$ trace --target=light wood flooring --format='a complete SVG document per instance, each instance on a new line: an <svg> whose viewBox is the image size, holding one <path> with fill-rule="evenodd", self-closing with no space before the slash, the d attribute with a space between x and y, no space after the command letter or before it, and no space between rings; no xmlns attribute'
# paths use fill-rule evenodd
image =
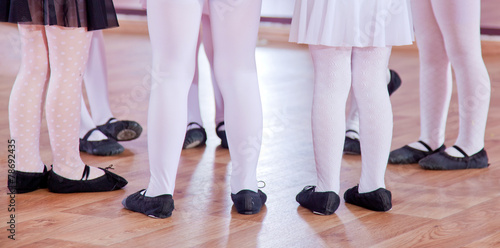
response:
<svg viewBox="0 0 500 248"><path fill-rule="evenodd" d="M500 58L490 48L486 49L484 58L492 80L492 98L486 135L486 148L492 165L488 169L455 171L424 171L416 165L388 166L386 176L387 188L393 192L393 209L385 214L342 203L336 213L330 216L318 216L299 206L294 197L304 186L316 183L310 124L310 116L312 85L312 68L307 48L299 46L261 42L257 50L257 59L264 112L264 136L257 178L266 182L267 203L260 214L247 216L237 214L230 199L229 182L231 164L228 151L219 147L219 141L215 134L213 119L214 109L209 78L208 64L204 58L200 66L202 114L208 134L207 146L183 151L174 196L176 209L170 219L154 219L123 209L120 201L128 195L147 186L149 175L146 141L147 133L148 84L151 52L148 36L112 32L105 34L109 67L109 90L112 108L118 118L136 120L144 126L144 132L138 140L122 143L126 150L121 156L99 157L82 154L83 161L103 167L113 163L116 172L128 179L129 183L123 190L105 193L53 194L44 189L16 196L16 241L7 239L7 224L9 220L6 178L7 141L9 137L7 106L9 94L20 63L20 55L16 27L9 25L0 25L0 142L4 144L0 149L0 190L0 247L291 247L500 247L500 93ZM415 47L394 48L390 67L399 72L404 84L391 98L394 112L394 135L392 147L397 148L419 137L418 76L418 53ZM345 155L342 162L341 181L341 193L359 182L361 157ZM454 92L448 120L446 145L452 145L458 132L457 100ZM42 130L42 158L49 165L52 158L45 123Z"/></svg>

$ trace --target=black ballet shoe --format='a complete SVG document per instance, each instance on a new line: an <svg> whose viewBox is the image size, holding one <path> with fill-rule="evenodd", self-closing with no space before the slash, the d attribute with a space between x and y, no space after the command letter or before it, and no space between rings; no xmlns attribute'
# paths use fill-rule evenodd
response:
<svg viewBox="0 0 500 248"><path fill-rule="evenodd" d="M312 211L313 213L321 215L330 215L334 213L338 209L340 202L340 197L336 193L332 191L322 192L315 192L316 186L306 186L296 197L296 201L303 207L308 209Z"/></svg>
<svg viewBox="0 0 500 248"><path fill-rule="evenodd" d="M11 193L16 194L26 193L34 191L41 188L47 188L47 184L48 176L47 167L44 166L43 172L32 172L14 171L13 175L8 175L8 188Z"/></svg>
<svg viewBox="0 0 500 248"><path fill-rule="evenodd" d="M238 213L248 215L255 214L259 213L262 207L265 203L267 199L267 195L260 190L258 190L258 193L250 190L242 190L235 194L231 194L231 198Z"/></svg>
<svg viewBox="0 0 500 248"><path fill-rule="evenodd" d="M188 126L194 124L199 126L199 128L195 128L187 130L183 146L183 149L188 149L193 148L204 145L206 143L207 139L207 135L205 129L199 124L195 122L192 122L188 124Z"/></svg>
<svg viewBox="0 0 500 248"><path fill-rule="evenodd" d="M136 212L144 214L150 217L157 218L167 218L171 216L174 209L174 201L171 194L167 194L161 195L154 197L149 197L140 193L146 190L143 189L130 195L122 201L122 205L127 209Z"/></svg>
<svg viewBox="0 0 500 248"><path fill-rule="evenodd" d="M221 139L221 147L228 149L228 144L226 135L226 131L224 130L219 130L219 128L225 124L224 121L218 124L216 128L216 132L217 136Z"/></svg>
<svg viewBox="0 0 500 248"><path fill-rule="evenodd" d="M359 155L361 154L360 143L359 139L354 139L346 136L345 139L343 151L344 154L355 155ZM347 130L346 133L349 132L351 132L358 133L354 130Z"/></svg>
<svg viewBox="0 0 500 248"><path fill-rule="evenodd" d="M105 124L97 126L97 129L104 133L108 138L113 139L117 141L128 141L136 139L139 137L143 130L140 124L134 121L124 120L119 120L114 122L110 122L117 119L111 117Z"/></svg>
<svg viewBox="0 0 500 248"><path fill-rule="evenodd" d="M384 212L392 209L392 196L391 192L386 189L382 188L377 189L377 190L365 193L359 193L358 186L349 189L345 192L344 197L345 202L365 208L371 210L376 211L380 211Z"/></svg>
<svg viewBox="0 0 500 248"><path fill-rule="evenodd" d="M86 164L84 170L80 180L67 179L57 174L52 170L49 172L48 181L48 185L49 191L56 193L67 193L90 192L100 192L117 190L122 188L128 183L127 180L120 176L109 171L113 167L102 168L98 168L103 170L105 174L97 178L88 180L88 177L90 173L90 167Z"/></svg>
<svg viewBox="0 0 500 248"><path fill-rule="evenodd" d="M83 138L79 140L79 149L81 152L85 152L92 155L107 156L116 155L121 153L124 151L124 147L119 144L118 142L113 139L109 138L104 140L94 141L89 141L88 139L94 130L99 130L96 128L89 130Z"/></svg>
<svg viewBox="0 0 500 248"><path fill-rule="evenodd" d="M432 154L440 152L445 150L445 145L443 145L436 150L432 150L431 147L422 141L417 141L420 143L429 151L424 151L410 147L411 146L405 145L405 146L390 152L388 162L391 164L409 164L418 163L422 159Z"/></svg>
<svg viewBox="0 0 500 248"><path fill-rule="evenodd" d="M389 95L392 95L401 85L402 81L400 77L396 71L392 70L390 70L390 81L387 86L388 88Z"/></svg>
<svg viewBox="0 0 500 248"><path fill-rule="evenodd" d="M430 170L448 170L471 169L476 169L485 168L489 166L487 154L484 148L472 156L468 156L462 149L455 145L454 148L458 151L464 155L464 157L455 157L448 154L444 151L437 153L431 155L419 161L419 164L422 168Z"/></svg>

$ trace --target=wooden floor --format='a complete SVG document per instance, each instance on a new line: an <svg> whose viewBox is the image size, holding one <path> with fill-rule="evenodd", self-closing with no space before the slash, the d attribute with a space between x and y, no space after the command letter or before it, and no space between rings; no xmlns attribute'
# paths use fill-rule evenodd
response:
<svg viewBox="0 0 500 248"><path fill-rule="evenodd" d="M113 163L116 172L128 179L129 183L123 190L105 193L55 194L42 190L16 196L16 241L7 239L8 201L6 183L7 167L1 167L0 247L241 247L500 247L500 93L500 57L486 54L484 58L492 80L492 99L487 130L486 145L491 165L488 169L460 171L425 171L414 165L399 166L389 165L386 174L387 188L393 192L393 209L385 214L342 203L335 215L318 217L295 202L295 195L306 185L316 183L310 124L312 66L306 48L290 45L263 45L256 50L264 112L264 137L257 178L266 182L267 203L260 214L248 216L236 214L230 199L229 182L231 164L228 151L218 147L220 140L215 136L213 118L214 111L206 59L201 62L202 113L208 133L207 147L183 151L174 198L176 209L169 219L154 219L123 209L120 201L128 195L147 186L149 175L146 141L147 133L148 84L151 52L148 36L106 33L109 68L111 103L117 117L136 120L143 124L144 133L138 140L121 143L127 148L123 154L111 157L98 157L81 154L85 162L103 167ZM392 97L394 113L394 137L392 147L396 148L419 138L418 81L418 54L414 47L394 48L390 64L403 77L403 86ZM6 165L8 131L7 106L9 94L20 62L19 45L15 26L0 25L0 83L0 141L5 145L0 150L1 165ZM360 172L360 157L345 155L342 163L341 180L341 192L358 183ZM455 92L449 113L446 145L452 145L458 131L457 101ZM42 157L47 165L52 161L45 123L42 132Z"/></svg>

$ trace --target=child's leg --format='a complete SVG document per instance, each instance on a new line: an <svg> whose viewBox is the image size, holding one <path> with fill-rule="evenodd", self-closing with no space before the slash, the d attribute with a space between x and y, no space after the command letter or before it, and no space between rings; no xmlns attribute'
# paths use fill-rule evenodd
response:
<svg viewBox="0 0 500 248"><path fill-rule="evenodd" d="M44 95L44 90L48 81L48 53L44 27L39 25L26 25L20 24L19 29L22 51L23 52L21 67L11 92L9 106L9 122L11 137L16 143L16 170L28 172L42 172L45 167L41 159L39 149L40 128Z"/></svg>
<svg viewBox="0 0 500 248"><path fill-rule="evenodd" d="M152 75L153 81L150 100L148 119L148 149L151 177L145 196L157 196L163 194L173 194L178 166L187 123L187 101L189 88L194 77L196 48L199 31L203 0L167 0L163 1L148 1L148 22L153 53L153 71Z"/></svg>
<svg viewBox="0 0 500 248"><path fill-rule="evenodd" d="M312 119L313 141L318 181L316 191L333 191L339 194L340 182L340 170L345 133L345 110L347 98L351 87L351 60L352 48L338 48L310 45L310 51L313 59L315 79L312 112Z"/></svg>
<svg viewBox="0 0 500 248"><path fill-rule="evenodd" d="M84 164L80 158L79 149L79 133L81 98L81 90L82 76L87 59L90 42L92 34L88 32L83 28L64 28L57 26L45 26L48 43L51 74L47 92L46 107L46 115L53 157L53 168L56 173L64 177L71 179L81 179L84 168ZM89 179L95 178L104 174L103 170L91 169Z"/></svg>
<svg viewBox="0 0 500 248"><path fill-rule="evenodd" d="M188 97L188 123L197 123L203 127L203 123L200 111L199 96L199 77L198 60L199 50L201 42L201 37L199 37L196 51L195 66L195 73L189 90ZM187 130L194 128L199 128L199 125L189 125Z"/></svg>
<svg viewBox="0 0 500 248"><path fill-rule="evenodd" d="M257 0L234 1L230 0L211 0L210 5L214 53L214 65L215 73L225 104L225 122L229 147L232 163L231 186L231 192L236 193L245 189L253 191L258 191L256 173L261 146L263 122L262 117L262 109L255 60L255 50L260 19L261 1Z"/></svg>
<svg viewBox="0 0 500 248"><path fill-rule="evenodd" d="M346 137L348 137L354 139L359 139L359 117L358 108L354 97L351 93L351 97L348 103L349 109L347 116L346 125ZM387 69L387 81L388 85L390 84L392 79L391 77L391 73L389 69Z"/></svg>
<svg viewBox="0 0 500 248"><path fill-rule="evenodd" d="M456 76L459 104L460 127L458 137L455 145L463 149L468 155L472 155L484 148L484 142L485 130L489 106L491 89L489 76L483 61L481 52L480 33L480 0L432 0L432 5L437 22L443 35L446 51L450 60ZM458 157L463 157L462 154L453 148L449 148L445 151L451 155Z"/></svg>
<svg viewBox="0 0 500 248"><path fill-rule="evenodd" d="M198 59L199 51L201 40L201 35L198 38L198 43L196 49L195 68L195 72L193 80L189 90L188 97L188 124L184 142L183 149L195 148L206 143L207 137L206 132L204 128L200 110L199 93L199 76Z"/></svg>
<svg viewBox="0 0 500 248"><path fill-rule="evenodd" d="M354 97L352 93L348 103L350 106L347 116L346 125L346 137L348 137L354 139L359 139L359 113L355 98Z"/></svg>
<svg viewBox="0 0 500 248"><path fill-rule="evenodd" d="M420 64L420 126L421 130L420 135L420 140L428 144L431 149L434 150L443 145L445 138L445 128L448 110L451 98L452 84L451 68L445 48L442 34L434 15L433 8L430 0L412 0L412 9L417 42L419 50ZM409 145L412 147L424 151L429 151L421 144L417 142Z"/></svg>
<svg viewBox="0 0 500 248"><path fill-rule="evenodd" d="M86 106L84 101L82 97L81 99L81 103L80 126L79 138L81 139L92 129L96 128L96 126L89 113ZM88 138L89 141L95 141L104 140L108 139L108 137L98 130L94 130Z"/></svg>
<svg viewBox="0 0 500 248"><path fill-rule="evenodd" d="M214 67L214 59L213 48L212 31L210 18L207 14L202 16L203 43L204 49L211 68L212 83L214 95L215 103L215 123L216 125L224 121L224 102L215 76ZM220 130L224 130L224 127L221 127Z"/></svg>
<svg viewBox="0 0 500 248"><path fill-rule="evenodd" d="M96 125L101 125L107 122L113 115L111 111L108 96L107 64L104 43L102 31L94 31L92 40L91 42L88 61L84 76L85 88L86 88L93 120Z"/></svg>
<svg viewBox="0 0 500 248"><path fill-rule="evenodd" d="M391 48L353 48L352 59L352 88L359 109L360 125L360 138L362 153L362 170L359 188L359 193L363 193L373 191L379 188L385 188L384 178L392 137L392 110L387 89L386 74Z"/></svg>

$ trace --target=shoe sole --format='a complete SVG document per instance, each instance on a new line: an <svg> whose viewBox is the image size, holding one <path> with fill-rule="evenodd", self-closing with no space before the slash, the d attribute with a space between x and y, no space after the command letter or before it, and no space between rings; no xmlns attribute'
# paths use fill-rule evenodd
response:
<svg viewBox="0 0 500 248"><path fill-rule="evenodd" d="M343 151L343 154L352 155L361 155L361 153L359 153L348 151Z"/></svg>
<svg viewBox="0 0 500 248"><path fill-rule="evenodd" d="M192 143L191 143L188 145L182 148L187 149L194 148L202 144L202 142L200 141L196 141Z"/></svg>
<svg viewBox="0 0 500 248"><path fill-rule="evenodd" d="M314 213L312 214L322 215L320 216L325 216L326 214L319 212L315 211L311 211Z"/></svg>
<svg viewBox="0 0 500 248"><path fill-rule="evenodd" d="M103 156L109 156L116 155L120 154L124 152L124 149L121 149L117 151L112 151L108 153L94 153L91 151L87 151L86 149L82 149L80 148L79 150L80 152L84 152L90 155Z"/></svg>
<svg viewBox="0 0 500 248"><path fill-rule="evenodd" d="M88 151L84 149L80 149L80 152L84 152L90 155L103 156L111 156L120 154L126 150L124 150L114 151L106 153L93 153L92 151Z"/></svg>
<svg viewBox="0 0 500 248"><path fill-rule="evenodd" d="M156 219L162 219L166 218L171 217L172 213L170 211L170 214L163 215L159 216L151 215L146 215L146 216ZM128 207L127 208L126 202L127 198L126 198L122 200L122 204L124 208L130 211L134 211L133 212L144 214L143 213L133 210Z"/></svg>
<svg viewBox="0 0 500 248"><path fill-rule="evenodd" d="M128 141L133 140L137 138L138 138L137 132L133 130L129 129L125 129L121 131L117 134L117 141Z"/></svg>

